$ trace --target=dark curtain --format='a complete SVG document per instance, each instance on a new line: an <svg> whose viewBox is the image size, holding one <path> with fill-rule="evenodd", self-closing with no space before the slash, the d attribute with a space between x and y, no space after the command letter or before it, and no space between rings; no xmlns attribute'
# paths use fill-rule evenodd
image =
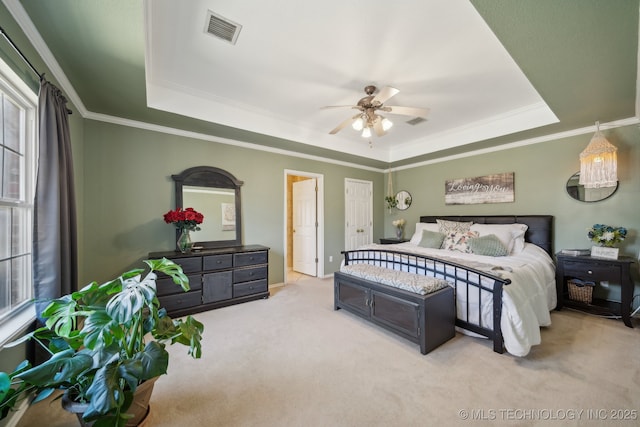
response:
<svg viewBox="0 0 640 427"><path fill-rule="evenodd" d="M66 105L67 101L58 88L41 77L39 100L39 150L34 208L33 261L33 281L35 290L36 312L40 322L41 314L49 300L77 290L77 235L75 198L73 168L68 116L70 112Z"/></svg>

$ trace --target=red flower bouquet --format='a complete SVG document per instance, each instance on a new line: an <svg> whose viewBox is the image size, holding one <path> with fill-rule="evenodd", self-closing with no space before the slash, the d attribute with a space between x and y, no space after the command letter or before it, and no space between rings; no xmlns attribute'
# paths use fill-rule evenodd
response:
<svg viewBox="0 0 640 427"><path fill-rule="evenodd" d="M165 222L169 224L174 224L179 229L193 231L201 230L199 226L203 221L205 216L191 208L187 208L183 210L180 208L175 209L175 210L167 212L163 217Z"/></svg>

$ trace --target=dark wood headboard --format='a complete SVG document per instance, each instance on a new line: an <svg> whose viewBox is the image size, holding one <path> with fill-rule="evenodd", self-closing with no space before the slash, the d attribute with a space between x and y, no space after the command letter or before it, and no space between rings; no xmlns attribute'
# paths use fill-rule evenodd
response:
<svg viewBox="0 0 640 427"><path fill-rule="evenodd" d="M526 224L528 228L525 234L525 241L532 243L540 247L553 257L553 216L549 215L491 215L487 216L420 216L420 222L427 223L435 223L437 218L452 221L467 222L471 221L480 224L506 224L517 223Z"/></svg>

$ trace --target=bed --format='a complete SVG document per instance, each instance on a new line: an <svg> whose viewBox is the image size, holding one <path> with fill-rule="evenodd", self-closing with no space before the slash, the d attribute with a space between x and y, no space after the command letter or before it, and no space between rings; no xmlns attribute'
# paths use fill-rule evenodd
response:
<svg viewBox="0 0 640 427"><path fill-rule="evenodd" d="M409 242L389 245L368 245L353 251L345 251L340 276L349 275L348 265L367 264L447 280L455 291L455 324L458 331L470 335L486 337L492 340L494 351L501 353L505 350L515 356L526 356L533 346L541 343L540 327L551 325L550 311L556 307L555 268L552 255L553 217L548 215L502 216L421 216L416 231ZM444 230L445 239L440 245L429 240L440 230L442 225L452 227ZM473 252L463 245L456 247L456 238L460 238L461 233L468 237L466 243L475 248ZM501 256L495 256L494 243L499 247L498 252L506 250ZM491 247L487 253L485 246Z"/></svg>

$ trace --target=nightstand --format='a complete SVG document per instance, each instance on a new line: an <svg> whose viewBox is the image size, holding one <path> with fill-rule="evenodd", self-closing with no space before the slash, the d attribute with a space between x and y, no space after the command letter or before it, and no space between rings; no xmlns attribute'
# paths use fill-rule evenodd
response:
<svg viewBox="0 0 640 427"><path fill-rule="evenodd" d="M393 237L391 238L381 238L380 240L380 244L395 244L407 242L410 240L408 239L400 239Z"/></svg>
<svg viewBox="0 0 640 427"><path fill-rule="evenodd" d="M630 273L630 265L636 261L631 257L621 256L617 259L596 258L589 256L575 256L558 253L557 258L556 278L557 298L557 311L565 306L575 308L595 314L612 314L621 316L626 326L633 327L630 318L632 299L634 286ZM609 301L594 298L589 304L584 302L576 301L569 299L567 281L573 278L597 283L605 281L621 286L621 296L620 301Z"/></svg>

